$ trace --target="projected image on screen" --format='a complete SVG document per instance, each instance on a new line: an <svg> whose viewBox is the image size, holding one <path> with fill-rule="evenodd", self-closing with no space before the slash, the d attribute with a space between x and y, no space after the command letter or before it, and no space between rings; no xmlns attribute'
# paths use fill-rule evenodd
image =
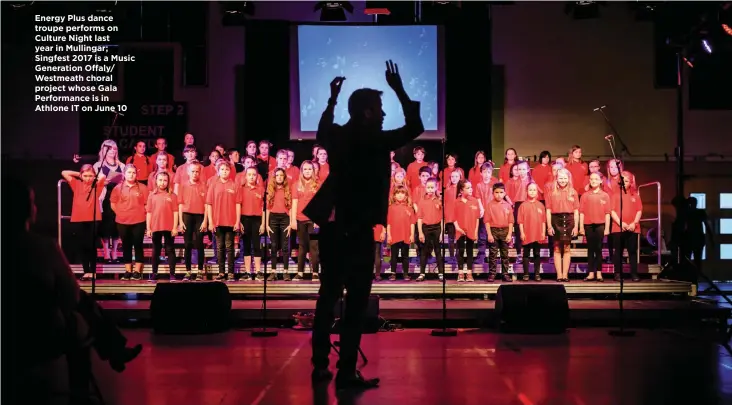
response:
<svg viewBox="0 0 732 405"><path fill-rule="evenodd" d="M421 102L421 114L426 131L438 130L438 97L437 26L298 26L299 89L300 131L317 131L318 122L329 97L329 83L336 76L346 76L335 112L335 123L344 124L348 121L347 99L354 90L361 88L372 88L384 91L382 108L386 114L383 127L386 131L404 126L404 118L399 101L385 82L384 73L386 60L391 59L398 64L406 91L412 99Z"/></svg>

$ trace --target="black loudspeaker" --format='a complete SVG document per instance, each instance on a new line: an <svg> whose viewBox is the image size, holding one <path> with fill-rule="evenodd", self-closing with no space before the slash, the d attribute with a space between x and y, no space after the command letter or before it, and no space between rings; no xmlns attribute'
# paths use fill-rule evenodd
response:
<svg viewBox="0 0 732 405"><path fill-rule="evenodd" d="M380 297L377 295L370 295L366 311L362 333L369 334L378 332L382 324L379 314L379 307ZM345 315L345 303L343 299L339 299L336 304L335 308L335 312L336 321L333 326L332 333L340 333L340 326L341 324L340 319L343 313Z"/></svg>
<svg viewBox="0 0 732 405"><path fill-rule="evenodd" d="M504 285L500 286L497 293L495 310L499 331L513 333L563 333L568 326L569 316L568 300L564 285Z"/></svg>
<svg viewBox="0 0 732 405"><path fill-rule="evenodd" d="M164 334L200 334L221 332L230 329L230 317L232 302L228 288L224 283L216 282L203 282L201 283L160 283L156 286L151 303L151 318L154 332Z"/></svg>

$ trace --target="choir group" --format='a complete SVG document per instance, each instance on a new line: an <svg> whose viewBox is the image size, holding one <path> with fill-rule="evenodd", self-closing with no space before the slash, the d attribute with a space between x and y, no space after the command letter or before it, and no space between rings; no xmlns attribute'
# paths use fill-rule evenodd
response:
<svg viewBox="0 0 732 405"><path fill-rule="evenodd" d="M235 246L238 234L243 265L238 280L263 280L261 235L268 236L272 269L267 278L271 281L279 279L275 269L278 253L283 257L283 280L303 280L305 263L309 258L313 280L318 280L318 226L302 213L329 173L327 150L315 145L312 160L304 160L299 167L293 165L294 153L283 148L271 157L269 141L248 142L243 160L239 151L218 145L209 154L206 167L198 159L193 134L185 134L184 161L177 167L164 138L157 139L155 154L147 156L145 142L138 142L133 155L121 163L116 143L108 139L101 146L97 163L61 173L73 191L71 222L76 226L85 280L96 276L96 247L89 243L95 234L102 239L105 261L118 263L117 248L121 238L125 280L141 280L144 260L143 241L146 234L153 240L152 279L157 280L163 249L168 258L169 278L175 280L176 260L173 237L182 233L185 241L185 280L204 279L204 234L212 235L218 266L217 280L235 281ZM574 145L567 156L554 159L544 150L533 167L509 147L495 178L493 163L479 150L467 175L457 165L457 155L447 154L443 171L437 162L426 162L424 147L413 148L414 160L405 169L392 159L392 173L387 224L374 227L375 259L375 279L380 281L384 243L391 251L389 280L396 280L399 263L404 281L409 279L409 246L416 244L420 270L415 281L425 280L428 261L434 253L440 280L444 277L444 260L456 261L459 282L474 282L473 267L476 260L487 262L489 283L499 277L510 283L508 248L514 246L523 269L521 280L528 281L533 263L533 280L540 281L540 247L548 242L559 282L568 282L572 239L584 234L588 252L588 271L585 281L602 281L603 242L606 237L617 280L622 276L623 250L628 252L632 281L638 281L637 253L642 206L633 174L624 170L620 161L608 160L603 174L600 161L583 162L581 147ZM289 272L290 248L296 234L299 247L296 272ZM442 258L441 240L446 233L450 258ZM197 251L197 272L193 269L192 252ZM472 256L477 245L478 256ZM95 198L87 198L93 190Z"/></svg>

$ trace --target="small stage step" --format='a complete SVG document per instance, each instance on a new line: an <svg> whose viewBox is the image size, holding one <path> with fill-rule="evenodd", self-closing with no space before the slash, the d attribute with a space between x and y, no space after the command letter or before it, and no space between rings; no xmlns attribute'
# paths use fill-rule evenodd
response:
<svg viewBox="0 0 732 405"><path fill-rule="evenodd" d="M438 281L382 281L373 283L372 294L383 296L436 296L442 293L442 283ZM689 294L692 290L692 284L684 282L660 280L645 280L636 282L624 281L624 292L628 294ZM121 294L153 294L157 283L145 281L127 281L97 280L95 292L102 295ZM267 293L274 296L316 296L320 285L318 281L276 281L267 283ZM446 283L446 294L454 296L479 295L495 295L502 282L489 283L484 278L472 283L462 282L451 280ZM591 294L600 295L617 294L620 290L620 283L608 280L602 283L577 280L563 284L569 295L580 295ZM230 293L251 296L262 296L264 283L256 281L226 282ZM84 291L91 292L91 282L85 281L80 283ZM557 284L556 280L544 280L541 284ZM515 282L511 284L531 284L535 282ZM165 284L170 281L158 281Z"/></svg>

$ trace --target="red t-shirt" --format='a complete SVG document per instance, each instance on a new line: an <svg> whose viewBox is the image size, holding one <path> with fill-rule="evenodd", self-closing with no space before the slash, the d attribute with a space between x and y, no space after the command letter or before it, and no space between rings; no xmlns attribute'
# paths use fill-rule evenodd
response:
<svg viewBox="0 0 732 405"><path fill-rule="evenodd" d="M424 199L426 192L425 186L424 186L420 184L419 186L415 187L411 190L411 196L414 204L420 205L418 204Z"/></svg>
<svg viewBox="0 0 732 405"><path fill-rule="evenodd" d="M545 189L545 197L546 209L555 214L562 213L573 213L574 211L579 209L579 196L576 191L568 186L563 189L554 189L553 184Z"/></svg>
<svg viewBox="0 0 732 405"><path fill-rule="evenodd" d="M417 220L413 207L409 206L405 203L396 203L389 205L387 220L392 244L400 242L409 243L410 237L412 236L411 227Z"/></svg>
<svg viewBox="0 0 732 405"><path fill-rule="evenodd" d="M146 213L145 206L148 196L148 187L141 183L136 183L130 187L124 182L119 184L114 188L110 197L110 202L115 205L116 223L124 225L132 225L146 222Z"/></svg>
<svg viewBox="0 0 732 405"><path fill-rule="evenodd" d="M514 202L522 202L526 200L527 196L528 178L524 180L520 179L510 179L506 185L506 193L510 199Z"/></svg>
<svg viewBox="0 0 732 405"><path fill-rule="evenodd" d="M149 229L154 232L161 231L172 231L174 224L174 216L176 215L178 207L178 201L177 196L173 193L163 192L158 189L149 194L147 204L147 213L151 214L151 219Z"/></svg>
<svg viewBox="0 0 732 405"><path fill-rule="evenodd" d="M607 192L610 197L613 198L615 194L619 192L620 190L619 182L620 180L620 175L618 175L612 178L609 178L604 182L603 187L604 185L603 190Z"/></svg>
<svg viewBox="0 0 732 405"><path fill-rule="evenodd" d="M270 213L281 214L288 214L290 210L286 207L285 200L285 193L284 188L279 188L275 190L275 194L271 204L268 200L267 208Z"/></svg>
<svg viewBox="0 0 732 405"><path fill-rule="evenodd" d="M482 182L482 179L476 186L473 182L475 192L475 196L480 200L484 208L486 207L488 203L494 200L493 195L493 190L492 188L496 181L497 180L491 177L491 181L487 184Z"/></svg>
<svg viewBox="0 0 732 405"><path fill-rule="evenodd" d="M611 213L611 202L610 198L606 192L599 190L598 192L588 191L581 197L579 212L584 215L584 219L583 223L587 225L594 224L604 224L606 216Z"/></svg>
<svg viewBox="0 0 732 405"><path fill-rule="evenodd" d="M638 212L642 212L642 203L639 195L634 193L629 192L627 193L616 193L613 199L612 211L616 213L626 224L633 222ZM611 221L611 232L621 232L621 229L615 221ZM636 226L634 230L635 233L640 233L640 224L636 222ZM622 195L622 217L620 213L620 203L621 197Z"/></svg>
<svg viewBox="0 0 732 405"><path fill-rule="evenodd" d="M237 173L235 177L235 181L238 185L242 187L246 185L246 169L245 171ZM258 185L263 183L263 179L261 175L257 174L257 176L255 182Z"/></svg>
<svg viewBox="0 0 732 405"><path fill-rule="evenodd" d="M96 185L95 195L86 200L93 183L85 183L77 178L73 178L68 183L73 193L72 210L70 222L86 222L96 220L101 220L102 213L99 204L99 197L105 188L103 182ZM94 204L96 204L96 217L94 213L95 208Z"/></svg>
<svg viewBox="0 0 732 405"><path fill-rule="evenodd" d="M502 164L499 170L499 178L502 183L507 184L510 179L511 179L511 168L513 165L513 163L505 163L503 164Z"/></svg>
<svg viewBox="0 0 732 405"><path fill-rule="evenodd" d="M215 165L215 164L212 163L204 167L202 171L202 176L205 176L205 179L209 179L214 177L217 176Z"/></svg>
<svg viewBox="0 0 732 405"><path fill-rule="evenodd" d="M149 158L149 165L148 170L151 174L155 169L156 160L157 156L160 152L156 150ZM174 156L171 154L166 152L167 158L167 171L171 172L172 173L175 160Z"/></svg>
<svg viewBox="0 0 732 405"><path fill-rule="evenodd" d="M261 216L263 211L264 199L263 201L264 189L262 185L248 186L250 185L240 186L241 190L242 205L241 212L241 216Z"/></svg>
<svg viewBox="0 0 732 405"><path fill-rule="evenodd" d="M300 169L296 166L293 165L286 169L286 174L289 180L291 178L293 182L299 180L300 174Z"/></svg>
<svg viewBox="0 0 732 405"><path fill-rule="evenodd" d="M222 226L233 227L239 219L236 214L236 205L241 203L241 187L238 187L235 182L229 179L223 182L218 177L217 180L212 182L207 192L206 199L206 205L211 205L212 215L212 220L210 226L214 227Z"/></svg>
<svg viewBox="0 0 732 405"><path fill-rule="evenodd" d="M386 235L384 235L384 239L381 238L382 234L385 230L384 226L380 224L378 224L373 228L374 232L374 241L376 242L380 242L385 241Z"/></svg>
<svg viewBox="0 0 732 405"><path fill-rule="evenodd" d="M179 195L178 201L179 205L182 205L182 213L199 214L205 214L205 208L207 187L203 181L200 181L194 184L190 183L190 178L188 181L179 185L178 193Z"/></svg>
<svg viewBox="0 0 732 405"><path fill-rule="evenodd" d="M137 169L137 179L145 179L149 177L150 171L150 163L149 165L150 158L144 155L139 155L136 153L132 156L128 157L125 163L126 165L133 164Z"/></svg>
<svg viewBox="0 0 732 405"><path fill-rule="evenodd" d="M471 197L467 197L464 202L462 198L455 201L455 221L465 233L467 237L472 240L477 240L478 237L477 232L477 227L480 216L480 209L478 199ZM456 238L460 238L463 234L459 232L456 233Z"/></svg>
<svg viewBox="0 0 732 405"><path fill-rule="evenodd" d="M179 184L179 185L188 183L189 179L188 169L191 163L186 163L177 168L173 181L173 184ZM201 170L201 173L199 179L205 184L207 177L205 170Z"/></svg>
<svg viewBox="0 0 732 405"><path fill-rule="evenodd" d="M588 167L587 163L581 162L582 163L570 163L565 167L570 173L572 177L572 183L576 191L581 195L585 192L583 188L585 180L588 174Z"/></svg>
<svg viewBox="0 0 732 405"><path fill-rule="evenodd" d="M506 228L515 222L514 221L513 210L510 204L505 201L497 201L493 198L485 207L484 221L489 227L496 228Z"/></svg>
<svg viewBox="0 0 732 405"><path fill-rule="evenodd" d="M531 174L534 181L539 185L543 185L550 181L552 174L552 166L548 164L547 165L537 164L532 170Z"/></svg>
<svg viewBox="0 0 732 405"><path fill-rule="evenodd" d="M324 182L327 177L328 177L330 170L329 164L327 162L323 164L320 164L319 169L318 176L320 183Z"/></svg>
<svg viewBox="0 0 732 405"><path fill-rule="evenodd" d="M456 221L455 212L454 214L455 208L456 197L457 187L453 184L449 184L445 189L445 194L444 198L445 206L445 219L446 223L451 223Z"/></svg>
<svg viewBox="0 0 732 405"><path fill-rule="evenodd" d="M456 170L455 167L447 167L441 172L440 173L440 179L443 180L445 188L446 188L450 185L451 181L451 174Z"/></svg>
<svg viewBox="0 0 732 405"><path fill-rule="evenodd" d="M294 199L298 200L297 207L296 220L301 221L309 221L310 219L306 216L303 213L304 208L308 205L317 191L317 187L314 191L311 186L307 185L303 187L298 184L295 188Z"/></svg>
<svg viewBox="0 0 732 405"><path fill-rule="evenodd" d="M426 196L418 202L418 219L422 220L423 225L433 225L441 223L442 219L442 211L440 198L436 196L430 198Z"/></svg>
<svg viewBox="0 0 732 405"><path fill-rule="evenodd" d="M482 183L482 178L481 169L479 166L475 166L469 170L467 178L475 188L476 184Z"/></svg>
<svg viewBox="0 0 732 405"><path fill-rule="evenodd" d="M421 162L413 161L407 166L406 173L406 179L408 184L410 188L414 189L420 185L421 185L421 181L419 177L419 170L423 167L427 166L427 163L423 161Z"/></svg>
<svg viewBox="0 0 732 405"><path fill-rule="evenodd" d="M523 224L525 237L527 238L522 242L526 244L536 242L542 242L545 238L545 234L542 230L542 225L546 223L546 213L544 205L537 200L535 201L525 201L519 208L517 217L518 223Z"/></svg>
<svg viewBox="0 0 732 405"><path fill-rule="evenodd" d="M156 177L158 172L152 172L148 177L147 181L150 188L155 189L157 188L156 183ZM174 183L175 176L172 171L166 171L169 177L169 187L172 188Z"/></svg>

